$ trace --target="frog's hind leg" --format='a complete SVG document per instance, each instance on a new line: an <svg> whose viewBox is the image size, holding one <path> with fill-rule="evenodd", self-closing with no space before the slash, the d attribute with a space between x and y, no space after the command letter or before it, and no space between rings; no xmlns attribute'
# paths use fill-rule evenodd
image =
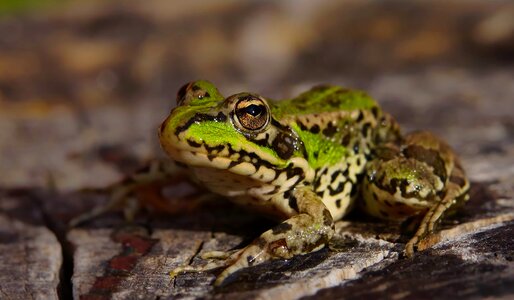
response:
<svg viewBox="0 0 514 300"><path fill-rule="evenodd" d="M274 259L288 259L299 254L303 254L318 250L324 247L332 237L334 233L334 225L332 217L329 211L325 206L322 201L310 187L299 187L294 190L293 195L297 201L299 214L292 217L283 222L272 229L265 232L258 238L245 248L231 255L226 262L228 266L216 279L215 285L220 285L229 276L238 270Z"/></svg>
<svg viewBox="0 0 514 300"><path fill-rule="evenodd" d="M177 212L181 212L194 209L192 203L199 205L203 199L199 199L199 201L178 201L171 207L169 203L165 200L161 193L162 187L170 185L177 185L181 182L185 181L188 177L170 162L161 160L154 160L147 166L139 170L124 180L106 188L96 189L86 189L82 192L89 193L107 193L109 198L106 204L100 205L95 207L90 211L82 214L74 218L69 222L69 226L73 227L95 218L105 213L121 208L127 221L132 221L142 205L152 207L157 211L172 214ZM184 205L192 206L186 208Z"/></svg>
<svg viewBox="0 0 514 300"><path fill-rule="evenodd" d="M421 221L420 225L414 235L409 241L406 246L406 256L412 256L420 241L428 235L433 232L437 224L445 214L453 208L461 205L470 198L467 193L469 189L469 183L465 176L463 169L457 161L447 182L444 191L441 195L442 199L430 208Z"/></svg>
<svg viewBox="0 0 514 300"><path fill-rule="evenodd" d="M415 234L406 245L406 255L411 256L419 244L426 236L434 231L436 225L447 211L458 206L468 199L467 193L469 183L457 158L449 146L429 132L422 131L407 135L401 145L388 144L377 147L372 160L368 163L362 187L363 200L361 205L368 214L384 219L402 221L409 218L421 220Z"/></svg>

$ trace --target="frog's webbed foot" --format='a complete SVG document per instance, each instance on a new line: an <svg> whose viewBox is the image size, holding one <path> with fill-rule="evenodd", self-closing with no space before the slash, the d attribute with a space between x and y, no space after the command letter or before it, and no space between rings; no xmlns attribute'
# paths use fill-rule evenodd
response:
<svg viewBox="0 0 514 300"><path fill-rule="evenodd" d="M108 194L108 203L94 207L91 211L82 214L72 219L68 224L72 227L77 226L103 214L118 209L122 209L126 221L132 221L142 206L140 200L142 199L144 205L150 206L159 211L172 213L181 209L170 207L160 192L165 185L176 184L188 177L183 174L167 161L152 161L149 165L122 181L102 189L85 189L81 191L85 193Z"/></svg>
<svg viewBox="0 0 514 300"><path fill-rule="evenodd" d="M333 222L331 214L325 207L320 198L310 189L306 187L296 188L293 194L297 199L299 214L294 216L271 229L265 232L258 238L245 248L231 255L225 262L228 267L216 278L215 285L219 286L231 275L241 269L259 264L274 259L288 259L299 254L303 254L318 250L324 247L332 237L334 233Z"/></svg>

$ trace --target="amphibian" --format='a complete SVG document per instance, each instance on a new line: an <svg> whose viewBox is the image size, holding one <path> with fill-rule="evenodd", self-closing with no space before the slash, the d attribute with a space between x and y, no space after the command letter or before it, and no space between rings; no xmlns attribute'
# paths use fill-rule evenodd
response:
<svg viewBox="0 0 514 300"><path fill-rule="evenodd" d="M251 210L269 215L281 222L254 240L250 245L228 257L224 271L218 277L216 283L220 283L229 275L243 268L274 259L285 259L324 248L334 235L334 222L344 217L355 205L370 215L381 219L401 221L417 218L418 229L406 246L406 255L412 255L418 243L431 232L446 211L466 201L469 183L456 156L447 144L429 132L418 131L403 136L393 117L382 110L374 100L364 92L333 86L318 86L292 99L273 101L257 94L244 92L225 97L208 81L195 81L182 86L177 96L177 105L159 128L160 143L169 157L183 166L196 181L211 191Z"/></svg>

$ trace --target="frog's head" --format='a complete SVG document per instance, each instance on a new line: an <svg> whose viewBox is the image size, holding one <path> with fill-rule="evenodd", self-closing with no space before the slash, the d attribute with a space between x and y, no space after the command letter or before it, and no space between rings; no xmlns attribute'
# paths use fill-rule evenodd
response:
<svg viewBox="0 0 514 300"><path fill-rule="evenodd" d="M309 166L304 158L305 151L303 144L294 131L273 119L272 112L272 104L259 95L248 93L239 93L226 98L221 95L214 85L206 81L196 81L184 85L179 91L177 97L177 105L162 124L159 132L160 142L163 148L172 159L190 166L224 169L237 174L247 176L264 181L271 180L275 177L278 170L289 169L293 166L302 168L305 173Z"/></svg>

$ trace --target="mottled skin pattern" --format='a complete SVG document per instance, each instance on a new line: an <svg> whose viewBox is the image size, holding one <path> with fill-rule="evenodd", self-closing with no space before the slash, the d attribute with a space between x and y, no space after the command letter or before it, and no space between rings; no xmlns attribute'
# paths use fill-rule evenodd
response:
<svg viewBox="0 0 514 300"><path fill-rule="evenodd" d="M418 230L406 247L406 255L412 255L418 243L433 230L445 211L467 200L468 181L454 153L444 142L427 132L416 132L402 137L395 119L382 111L375 101L364 93L332 86L317 87L295 98L275 102L252 93L239 93L226 98L208 81L196 81L183 86L177 95L177 106L163 123L159 131L161 145L172 159L186 166L195 180L214 192L250 209L276 217L283 222L264 233L247 247L231 255L225 262L227 267L217 280L217 284L239 269L275 258L285 259L319 249L325 246L334 234L334 220L340 220L357 202L365 212L378 218L401 221L414 217L420 220Z"/></svg>

